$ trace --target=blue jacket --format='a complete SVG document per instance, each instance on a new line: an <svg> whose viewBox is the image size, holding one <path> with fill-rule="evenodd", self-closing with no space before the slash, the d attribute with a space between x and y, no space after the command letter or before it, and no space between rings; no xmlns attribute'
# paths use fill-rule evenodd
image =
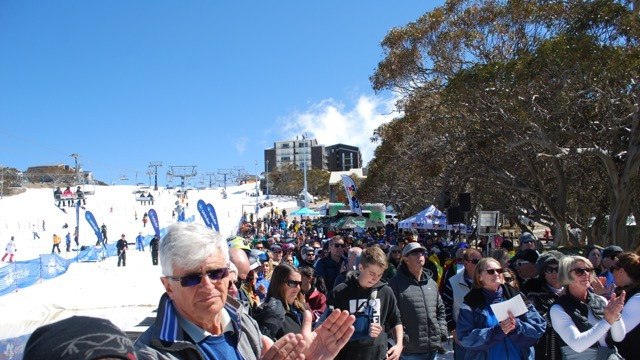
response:
<svg viewBox="0 0 640 360"><path fill-rule="evenodd" d="M458 317L456 330L458 339L465 349L464 360L487 359L524 359L533 360L535 356L533 346L544 333L546 329L546 322L531 304L527 304L528 312L516 318L516 328L510 333L505 335L500 326L487 301L482 289L473 289L465 298ZM507 285L501 285L503 299L507 300L515 296L524 296L517 290Z"/></svg>

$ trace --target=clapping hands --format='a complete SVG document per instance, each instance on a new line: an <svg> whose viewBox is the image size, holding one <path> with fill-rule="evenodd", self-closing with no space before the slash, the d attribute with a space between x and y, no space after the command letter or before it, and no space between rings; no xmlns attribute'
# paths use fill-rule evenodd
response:
<svg viewBox="0 0 640 360"><path fill-rule="evenodd" d="M604 318L609 324L613 324L615 322L620 318L620 314L624 306L625 299L626 295L625 291L622 291L618 297L614 292L611 296L611 299L607 305L604 309Z"/></svg>

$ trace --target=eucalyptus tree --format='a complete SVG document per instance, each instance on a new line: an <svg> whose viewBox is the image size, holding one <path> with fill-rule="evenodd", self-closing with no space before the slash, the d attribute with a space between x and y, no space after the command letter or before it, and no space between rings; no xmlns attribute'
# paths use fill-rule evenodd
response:
<svg viewBox="0 0 640 360"><path fill-rule="evenodd" d="M640 24L631 1L458 1L449 1L404 27L393 29L382 42L385 55L371 79L375 90L389 89L399 92L402 98L398 104L406 119L411 119L416 128L427 129L423 136L436 140L445 161L440 173L432 177L443 186L471 188L491 199L502 193L505 206L553 224L560 244L567 241L567 224L588 229L593 217L607 219L606 234L607 242L631 248L636 246L627 230L626 221L637 193L633 185L637 180L640 163L640 122L638 109L640 69L638 39ZM380 129L381 147L389 160L400 147L386 144L395 137ZM406 164L424 153L423 145L431 141L421 141L407 157Z"/></svg>

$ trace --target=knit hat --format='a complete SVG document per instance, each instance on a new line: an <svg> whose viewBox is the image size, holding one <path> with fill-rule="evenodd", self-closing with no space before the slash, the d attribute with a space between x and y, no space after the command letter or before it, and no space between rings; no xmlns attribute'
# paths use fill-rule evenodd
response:
<svg viewBox="0 0 640 360"><path fill-rule="evenodd" d="M559 260L565 255L560 252L556 250L551 250L541 254L535 264L537 273L542 276L544 272L545 267L551 265L555 264L559 264Z"/></svg>
<svg viewBox="0 0 640 360"><path fill-rule="evenodd" d="M515 263L515 261L519 259L530 262L531 263L535 265L539 257L538 252L532 249L525 249L517 252L513 259L511 261Z"/></svg>
<svg viewBox="0 0 640 360"><path fill-rule="evenodd" d="M137 359L133 344L129 338L117 327L110 320L83 316L74 316L51 324L42 326L35 330L27 342L23 355L23 359L40 360L56 359L67 360L89 360L105 358L113 358L131 360Z"/></svg>
<svg viewBox="0 0 640 360"><path fill-rule="evenodd" d="M510 251L514 250L513 242L511 240L505 239L505 241L504 239L500 245L500 248L507 249L505 250Z"/></svg>
<svg viewBox="0 0 640 360"><path fill-rule="evenodd" d="M537 240L533 234L528 232L525 232L520 235L519 240L520 244L523 244L521 243L531 241L535 241Z"/></svg>

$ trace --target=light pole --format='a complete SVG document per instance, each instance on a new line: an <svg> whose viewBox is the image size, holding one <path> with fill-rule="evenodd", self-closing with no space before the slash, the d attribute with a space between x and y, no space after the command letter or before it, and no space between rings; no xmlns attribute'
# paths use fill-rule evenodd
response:
<svg viewBox="0 0 640 360"><path fill-rule="evenodd" d="M0 165L1 176L0 185L0 199L4 198L3 197L4 189L4 166L2 165Z"/></svg>
<svg viewBox="0 0 640 360"><path fill-rule="evenodd" d="M306 158L303 163L304 179L304 188L303 192L304 192L303 196L304 200L304 206L306 209L307 205L307 185L306 162Z"/></svg>
<svg viewBox="0 0 640 360"><path fill-rule="evenodd" d="M69 156L74 158L75 162L76 182L77 183L79 183L79 174L78 159L79 155L76 153L74 153L70 155Z"/></svg>
<svg viewBox="0 0 640 360"><path fill-rule="evenodd" d="M269 197L269 180L268 176L269 172L269 160L266 160L266 198L268 201Z"/></svg>
<svg viewBox="0 0 640 360"><path fill-rule="evenodd" d="M256 199L255 214L258 215L259 209L259 179L257 167L257 161L256 159L254 164L255 178L255 189L256 195L255 193Z"/></svg>

